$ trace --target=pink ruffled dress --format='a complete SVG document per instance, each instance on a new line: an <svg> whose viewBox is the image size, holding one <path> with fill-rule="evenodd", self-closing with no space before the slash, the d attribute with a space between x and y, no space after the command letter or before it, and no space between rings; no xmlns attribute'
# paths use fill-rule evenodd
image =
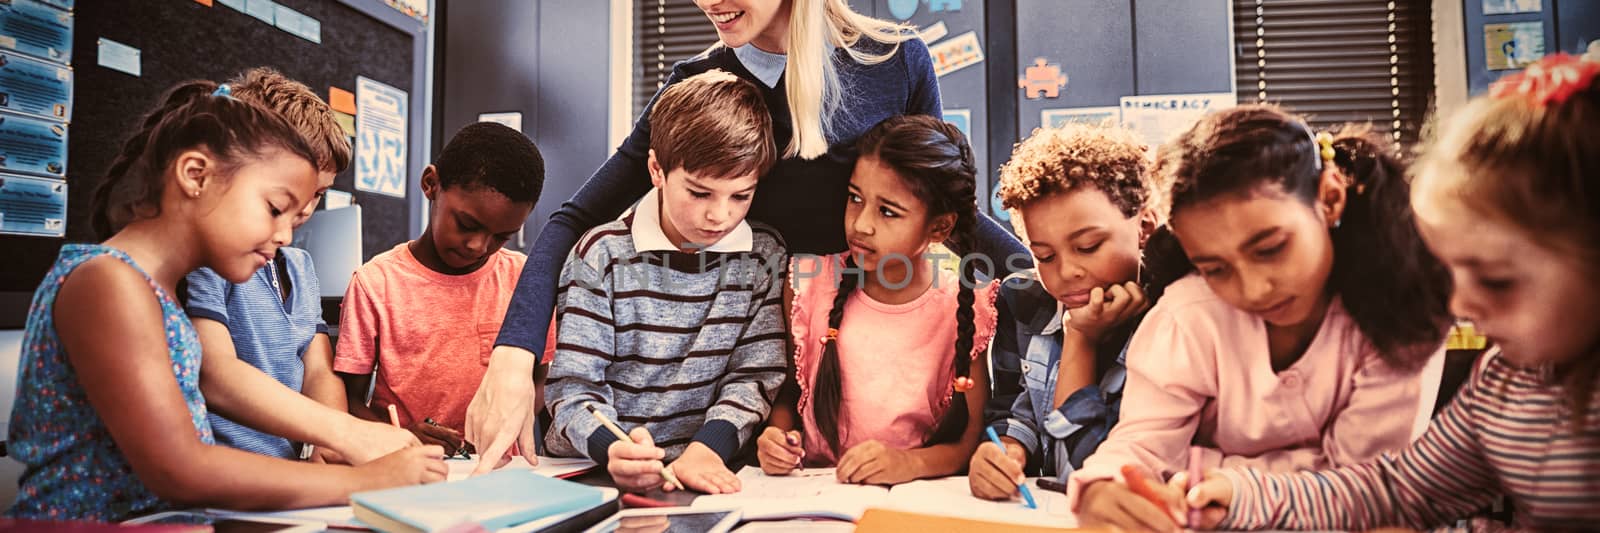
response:
<svg viewBox="0 0 1600 533"><path fill-rule="evenodd" d="M847 299L838 337L843 398L838 418L841 452L873 439L897 449L922 448L951 404L958 287L957 274L942 269L935 285L912 302L891 305L875 301L859 289ZM797 257L791 266L791 283L795 290L790 325L796 348L794 362L801 392L798 408L802 421L806 467L832 467L837 459L818 430L812 411L812 391L827 329L828 315L837 291L836 277L843 266L843 255ZM992 282L975 288L974 309L973 373L984 371L984 355L995 332L998 284Z"/></svg>

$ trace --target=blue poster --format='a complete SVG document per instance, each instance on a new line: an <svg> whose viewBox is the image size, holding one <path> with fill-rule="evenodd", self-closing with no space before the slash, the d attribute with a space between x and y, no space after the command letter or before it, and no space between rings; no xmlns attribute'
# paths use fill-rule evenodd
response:
<svg viewBox="0 0 1600 533"><path fill-rule="evenodd" d="M7 172L19 172L64 177L66 168L67 146L67 127L63 123L19 115L0 114L0 170Z"/></svg>
<svg viewBox="0 0 1600 533"><path fill-rule="evenodd" d="M0 174L0 233L61 237L65 236L66 211L68 186L64 181L49 179Z"/></svg>
<svg viewBox="0 0 1600 533"><path fill-rule="evenodd" d="M71 12L62 11L35 0L9 0L0 2L0 48L5 48L63 64L71 64L73 16Z"/></svg>
<svg viewBox="0 0 1600 533"><path fill-rule="evenodd" d="M72 97L72 71L66 67L34 59L11 52L0 52L0 109L63 121L70 121Z"/></svg>
<svg viewBox="0 0 1600 533"><path fill-rule="evenodd" d="M45 3L69 11L74 8L75 0L41 0Z"/></svg>
<svg viewBox="0 0 1600 533"><path fill-rule="evenodd" d="M355 186L361 191L378 193L401 198L405 198L407 179L407 156L408 97L407 92L364 77L358 77L355 97L357 102L355 157Z"/></svg>
<svg viewBox="0 0 1600 533"><path fill-rule="evenodd" d="M970 125L971 119L971 114L970 109L943 109L942 113L944 120L954 125L970 140L971 138L971 129Z"/></svg>

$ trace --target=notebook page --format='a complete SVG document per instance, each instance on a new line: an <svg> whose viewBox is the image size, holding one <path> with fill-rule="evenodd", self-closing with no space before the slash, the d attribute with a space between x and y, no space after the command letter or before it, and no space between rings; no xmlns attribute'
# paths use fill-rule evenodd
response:
<svg viewBox="0 0 1600 533"><path fill-rule="evenodd" d="M888 497L888 490L882 487L838 483L834 468L811 468L799 470L787 476L768 476L757 467L747 466L737 474L742 484L741 492L735 494L702 496L695 499L690 507L703 508L741 508L745 519L756 519L810 516L826 516L856 520L867 507L879 505Z"/></svg>
<svg viewBox="0 0 1600 533"><path fill-rule="evenodd" d="M1076 527L1077 522L1064 493L1040 489L1030 481L1029 487L1039 509L1028 509L1021 501L997 502L981 499L971 495L968 478L963 476L910 482L893 487L883 506L892 509L929 515L948 516L987 521L1051 527Z"/></svg>
<svg viewBox="0 0 1600 533"><path fill-rule="evenodd" d="M539 464L535 466L530 466L526 459L520 456L516 456L501 469L510 468L516 468L531 469L535 473L551 477L558 477L594 468L597 464L585 458L573 458L539 457ZM456 481L468 478L473 469L477 464L477 455L470 460L464 459L453 459L446 461L449 468L447 481Z"/></svg>

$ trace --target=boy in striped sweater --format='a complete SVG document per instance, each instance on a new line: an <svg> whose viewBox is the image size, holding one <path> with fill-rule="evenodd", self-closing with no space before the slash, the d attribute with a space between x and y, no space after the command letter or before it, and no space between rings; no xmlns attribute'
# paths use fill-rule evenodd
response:
<svg viewBox="0 0 1600 533"><path fill-rule="evenodd" d="M559 318L556 349L545 390L554 421L546 437L549 450L556 455L587 456L606 467L620 489L640 492L663 486L663 463L668 463L683 487L713 494L739 491L739 481L726 465L765 418L787 371L782 296L785 259L784 244L773 229L744 221L758 181L776 158L770 118L757 87L723 71L708 71L675 84L661 94L652 109L648 169L655 188L620 219L589 230L570 253L561 275L556 311ZM632 429L631 442L619 440L584 407L590 403L606 417Z"/></svg>
<svg viewBox="0 0 1600 533"><path fill-rule="evenodd" d="M1497 84L1489 96L1472 102L1432 146L1416 170L1412 200L1420 233L1455 277L1452 311L1473 321L1496 344L1456 398L1417 442L1401 452L1385 454L1376 460L1339 469L1270 475L1253 471L1217 471L1187 494L1187 503L1202 510L1199 526L1226 529L1370 529L1382 526L1421 528L1448 526L1479 511L1503 495L1510 497L1515 528L1534 530L1592 529L1600 523L1600 398L1595 385L1600 363L1600 216L1600 136L1592 135L1592 125L1600 122L1600 64L1557 55ZM1474 530L1502 526L1479 519Z"/></svg>

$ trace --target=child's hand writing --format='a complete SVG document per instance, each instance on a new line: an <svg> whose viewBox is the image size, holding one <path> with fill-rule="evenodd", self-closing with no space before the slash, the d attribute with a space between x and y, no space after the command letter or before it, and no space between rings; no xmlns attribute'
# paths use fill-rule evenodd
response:
<svg viewBox="0 0 1600 533"><path fill-rule="evenodd" d="M1077 517L1082 525L1110 527L1133 531L1179 531L1179 521L1184 513L1176 512L1184 509L1182 491L1171 489L1149 478L1140 469L1136 475L1130 476L1125 472L1124 477L1129 480L1128 484L1107 480L1094 481L1084 486L1077 511Z"/></svg>
<svg viewBox="0 0 1600 533"><path fill-rule="evenodd" d="M1207 530L1214 529L1227 516L1233 496L1233 488L1231 482L1217 471L1212 469L1198 485L1188 490L1185 499L1187 508L1200 510L1200 524L1189 524L1190 528ZM1181 492L1187 484L1187 472L1178 472L1168 483L1168 487Z"/></svg>
<svg viewBox="0 0 1600 533"><path fill-rule="evenodd" d="M1026 481L1022 467L1026 462L1026 450L1014 440L1008 437L1001 437L1005 445L1004 449L990 442L981 442L969 463L969 484L972 494L976 497L989 500L1003 501L1015 499L1019 496L1018 485Z"/></svg>
<svg viewBox="0 0 1600 533"><path fill-rule="evenodd" d="M445 481L449 470L443 459L443 449L438 446L410 446L354 468L364 485L364 490L369 490Z"/></svg>
<svg viewBox="0 0 1600 533"><path fill-rule="evenodd" d="M357 419L350 417L351 426L344 431L345 436L335 450L330 450L340 460L328 462L347 462L354 465L364 464L401 449L422 445L421 441L409 431L387 424ZM324 448L320 446L313 454L321 453ZM329 456L323 454L323 460L328 460Z"/></svg>
<svg viewBox="0 0 1600 533"><path fill-rule="evenodd" d="M1089 301L1086 305L1070 310L1066 326L1093 341L1098 342L1106 332L1136 316L1147 308L1149 304L1145 294L1136 282L1130 281L1119 285L1113 285L1108 288L1097 287L1091 290Z"/></svg>
<svg viewBox="0 0 1600 533"><path fill-rule="evenodd" d="M711 494L725 494L739 492L742 487L739 479L725 465L721 457L703 443L695 442L688 445L683 453L671 465L674 474L690 489ZM667 490L673 490L672 486L668 485Z"/></svg>
<svg viewBox="0 0 1600 533"><path fill-rule="evenodd" d="M464 443L463 434L453 429L424 421L415 421L406 429L413 434L424 444L441 446L445 451L447 456L453 456L458 453Z"/></svg>
<svg viewBox="0 0 1600 533"><path fill-rule="evenodd" d="M765 428L757 441L758 458L763 472L769 475L787 475L799 467L804 455L804 450L800 445L803 436L797 431L792 431L785 432L778 428L769 426Z"/></svg>
<svg viewBox="0 0 1600 533"><path fill-rule="evenodd" d="M636 427L629 435L631 442L618 440L612 443L607 449L608 459L607 469L619 489L630 492L642 493L662 486L665 481L661 476L665 451L655 446L649 431L642 427Z"/></svg>
<svg viewBox="0 0 1600 533"><path fill-rule="evenodd" d="M891 485L912 481L917 478L916 457L908 452L890 447L876 440L872 440L860 444L846 451L837 462L836 477L840 482L860 484Z"/></svg>

